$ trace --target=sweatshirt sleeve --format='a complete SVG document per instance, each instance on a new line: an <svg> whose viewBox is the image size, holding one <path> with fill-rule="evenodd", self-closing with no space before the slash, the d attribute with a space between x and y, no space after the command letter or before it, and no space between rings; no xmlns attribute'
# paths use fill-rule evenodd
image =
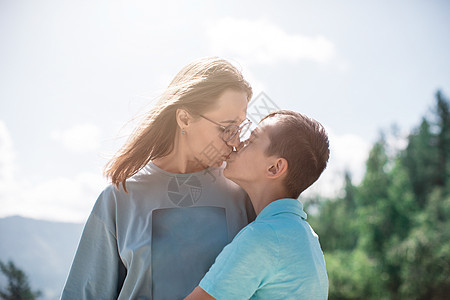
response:
<svg viewBox="0 0 450 300"><path fill-rule="evenodd" d="M119 256L116 236L115 231L111 226L114 222L108 222L98 216L111 214L107 201L105 191L99 198L86 224L68 277L63 291L61 299L110 299L117 298L124 279L126 274L126 270Z"/></svg>

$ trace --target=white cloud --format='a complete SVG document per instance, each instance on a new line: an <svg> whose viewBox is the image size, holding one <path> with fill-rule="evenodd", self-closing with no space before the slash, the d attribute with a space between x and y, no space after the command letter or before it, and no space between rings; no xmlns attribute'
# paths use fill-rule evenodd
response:
<svg viewBox="0 0 450 300"><path fill-rule="evenodd" d="M344 183L344 172L347 170L352 174L352 182L356 185L360 183L365 173L365 164L369 154L371 145L365 141L361 137L351 134L338 135L325 126L329 135L330 147L330 156L327 168L317 182L309 189L305 193L306 196L317 194L328 197L333 197L338 195L342 188Z"/></svg>
<svg viewBox="0 0 450 300"><path fill-rule="evenodd" d="M66 148L74 152L80 153L94 151L98 149L99 145L99 141L101 130L96 126L92 124L80 124L66 130L57 130L53 131L51 135L53 139L60 141Z"/></svg>
<svg viewBox="0 0 450 300"><path fill-rule="evenodd" d="M63 177L58 177L36 184L29 183L26 177L15 176L16 165L15 160L16 156L11 138L8 129L0 119L0 217L15 215L19 215L32 218L63 221L70 222L84 222L87 218L96 199L107 183L101 174L87 173L81 173L71 178ZM92 142L92 139L98 135L97 129L91 126L82 127L78 130L76 126L72 131L61 132L61 139L66 138L69 145L76 141L81 143L84 137L89 136L84 142ZM89 130L94 131L94 134L86 132Z"/></svg>
<svg viewBox="0 0 450 300"><path fill-rule="evenodd" d="M69 222L85 222L98 196L106 185L106 180L100 175L89 173L80 173L72 178L62 177L57 177L33 186L24 182L20 182L20 188L15 189L14 194L14 201L8 201L3 203L1 216L15 215L19 215L33 218Z"/></svg>
<svg viewBox="0 0 450 300"><path fill-rule="evenodd" d="M14 191L16 190L16 183L14 179L15 169L15 159L16 155L13 147L13 143L8 130L5 124L0 120L0 206L3 208L0 211L4 210L8 203L14 203L15 199Z"/></svg>
<svg viewBox="0 0 450 300"><path fill-rule="evenodd" d="M252 87L253 93L253 97L257 96L260 93L266 90L267 90L263 82L257 79L257 76L256 76L251 72L249 67L245 66L243 66L242 73L245 79L249 82Z"/></svg>
<svg viewBox="0 0 450 300"><path fill-rule="evenodd" d="M335 55L335 46L331 41L321 35L312 37L296 34L288 34L281 28L265 20L254 20L236 19L227 17L219 20L210 26L207 34L210 40L211 50L219 55L231 55L244 61L258 63L274 63L282 61L295 62L301 60L311 60L321 63L325 63L331 60Z"/></svg>
<svg viewBox="0 0 450 300"><path fill-rule="evenodd" d="M13 170L15 154L13 148L13 143L8 130L5 124L0 120L0 191L1 187L11 181L13 177Z"/></svg>

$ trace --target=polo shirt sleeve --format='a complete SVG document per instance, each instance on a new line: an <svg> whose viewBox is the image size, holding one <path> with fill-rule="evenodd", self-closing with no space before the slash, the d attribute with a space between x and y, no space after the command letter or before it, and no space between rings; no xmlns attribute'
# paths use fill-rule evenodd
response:
<svg viewBox="0 0 450 300"><path fill-rule="evenodd" d="M255 292L259 288L265 285L270 279L278 263L279 258L278 239L275 232L268 224L260 223L252 223L243 229L230 244L226 246L218 256L214 264L200 282L200 287L213 297L220 300L233 299L249 299Z"/></svg>

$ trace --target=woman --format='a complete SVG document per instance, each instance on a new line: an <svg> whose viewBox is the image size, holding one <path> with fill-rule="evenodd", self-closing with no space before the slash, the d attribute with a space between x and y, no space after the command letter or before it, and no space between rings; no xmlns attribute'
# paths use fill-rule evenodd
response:
<svg viewBox="0 0 450 300"><path fill-rule="evenodd" d="M148 114L147 118L130 137L128 141L108 164L105 172L112 182L100 195L87 222L68 278L62 295L63 299L180 299L190 294L222 249L255 215L246 195L238 186L223 177L223 163L226 158L240 142L240 137L249 125L246 115L247 104L252 95L252 89L239 71L227 61L213 57L192 62L178 73L158 103Z"/></svg>

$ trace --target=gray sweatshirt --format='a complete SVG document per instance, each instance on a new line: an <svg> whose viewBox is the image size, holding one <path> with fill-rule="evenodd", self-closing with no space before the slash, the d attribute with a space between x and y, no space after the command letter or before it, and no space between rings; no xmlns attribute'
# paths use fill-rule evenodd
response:
<svg viewBox="0 0 450 300"><path fill-rule="evenodd" d="M61 299L181 299L189 294L198 284L224 246L229 243L238 232L256 217L248 197L242 189L223 176L223 168L210 168L199 172L187 174L176 174L167 172L159 168L151 162L138 173L127 181L127 193L112 186L107 187L100 195L86 223Z"/></svg>

